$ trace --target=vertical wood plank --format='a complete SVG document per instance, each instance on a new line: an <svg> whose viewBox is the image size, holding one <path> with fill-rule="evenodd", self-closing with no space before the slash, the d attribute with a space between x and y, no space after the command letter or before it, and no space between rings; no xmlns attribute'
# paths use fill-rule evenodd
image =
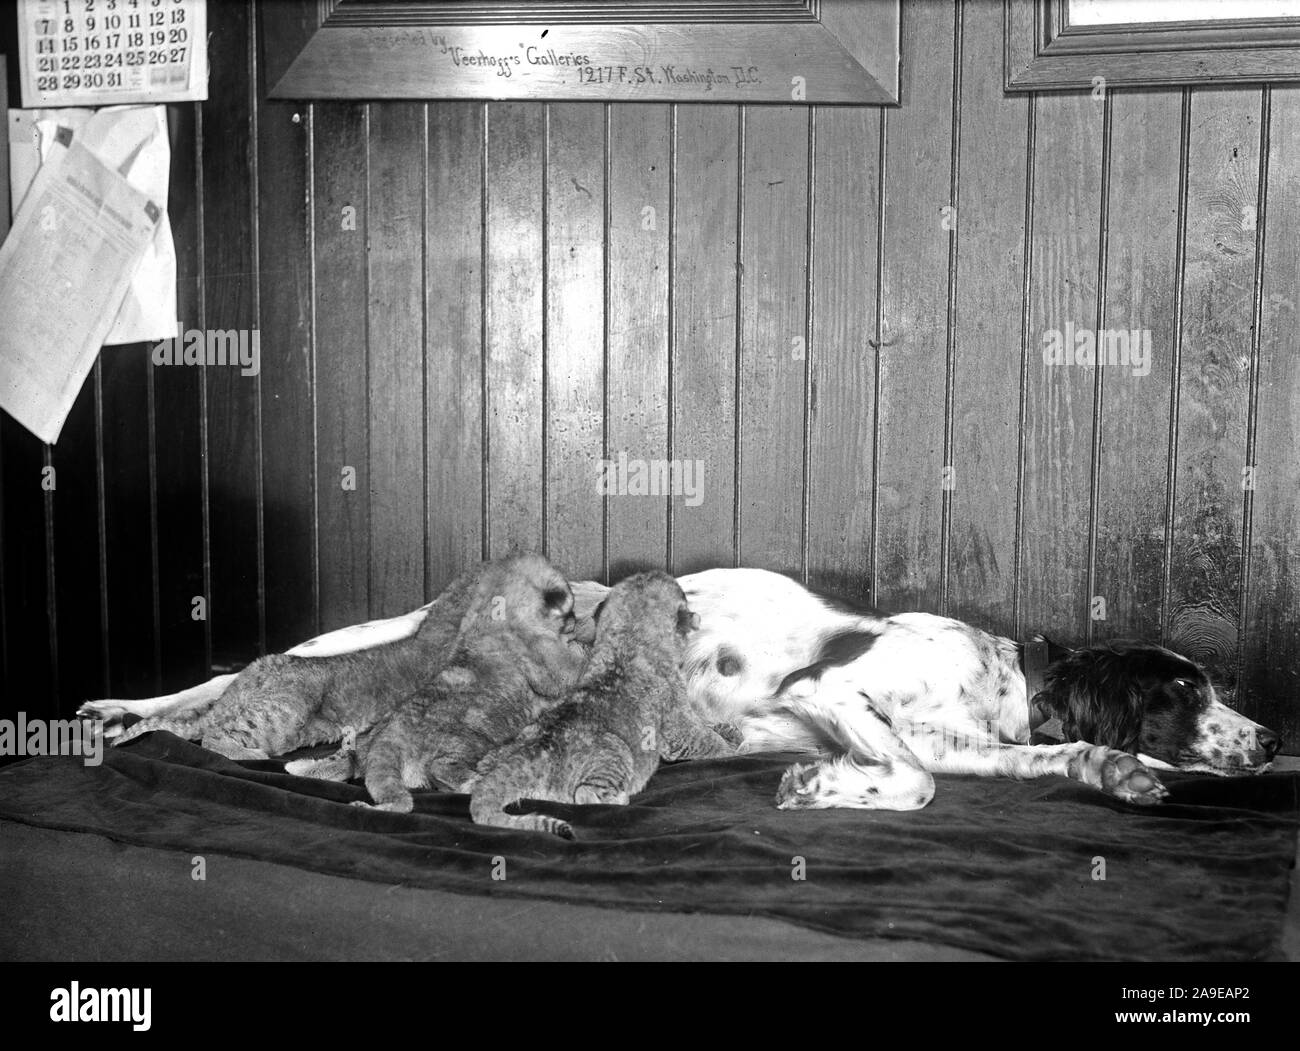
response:
<svg viewBox="0 0 1300 1051"><path fill-rule="evenodd" d="M428 465L427 554L426 599L435 596L457 575L481 558L482 550L482 166L483 107L480 103L446 102L429 106L427 229L425 236L426 265L427 371L426 404Z"/></svg>
<svg viewBox="0 0 1300 1051"><path fill-rule="evenodd" d="M208 537L205 507L205 433L204 368L165 366L149 368L149 419L154 453L153 496L156 509L157 611L159 638L160 690L175 691L203 678L210 665L209 620L195 620L193 598L207 596ZM177 258L177 306L179 326L185 331L203 326L203 197L201 193L200 103L169 106L169 131L172 153L168 206Z"/></svg>
<svg viewBox="0 0 1300 1051"><path fill-rule="evenodd" d="M107 347L100 354L102 390L102 453L105 470L106 635L110 658L109 697L148 695L156 684L155 658L157 638L154 597L153 507L151 502L149 387L151 344Z"/></svg>
<svg viewBox="0 0 1300 1051"><path fill-rule="evenodd" d="M961 90L960 185L955 215L959 244L953 337L953 487L950 492L949 614L1010 635L1015 632L1015 544L1019 441L1020 342L1025 255L1024 235L1028 100L1002 95L1003 26L1000 6L964 3Z"/></svg>
<svg viewBox="0 0 1300 1051"><path fill-rule="evenodd" d="M4 707L7 712L25 711L31 716L50 716L55 713L54 676L50 615L53 610L53 596L48 592L47 561L54 552L47 552L45 518L46 493L42 489L45 446L7 414L0 414L0 434L4 448L3 502L5 546L3 552L8 612L6 627L10 659L5 675Z"/></svg>
<svg viewBox="0 0 1300 1051"><path fill-rule="evenodd" d="M95 368L79 392L51 454L55 485L52 492L57 642L57 711L60 717L69 717L82 700L104 695L107 686L103 673L105 632L101 611L102 596L100 569L102 553L99 539L96 418L99 365Z"/></svg>
<svg viewBox="0 0 1300 1051"><path fill-rule="evenodd" d="M487 448L488 500L487 527L492 558L514 550L540 549L543 517L542 481L544 473L542 435L544 414L542 325L544 256L542 215L543 109L538 103L501 103L488 106L487 143L486 290Z"/></svg>
<svg viewBox="0 0 1300 1051"><path fill-rule="evenodd" d="M266 627L268 650L281 651L315 634L318 587L314 541L315 526L310 265L306 106L270 100L260 91L257 100L259 316L262 398L262 430L264 447L274 451L263 458ZM278 40L266 39L266 49L277 47Z"/></svg>
<svg viewBox="0 0 1300 1051"><path fill-rule="evenodd" d="M10 187L9 154L7 148L0 157L0 242L6 237L10 228L11 219L10 212ZM8 121L8 78L5 54L0 54L0 110Z"/></svg>
<svg viewBox="0 0 1300 1051"><path fill-rule="evenodd" d="M551 105L549 111L546 200L547 218L547 365L546 532L548 557L573 579L598 579L603 573L602 549L604 501L598 487L598 464L603 456L604 310L603 302L605 213L604 106L580 103Z"/></svg>
<svg viewBox="0 0 1300 1051"><path fill-rule="evenodd" d="M1242 711L1282 735L1284 751L1295 755L1300 732L1300 540L1300 311L1296 275L1300 273L1300 215L1291 203L1300 200L1300 88L1272 87L1268 166L1268 197L1262 216L1265 241L1265 273L1262 295L1254 493L1250 556L1250 581L1244 619L1244 669L1239 705Z"/></svg>
<svg viewBox="0 0 1300 1051"><path fill-rule="evenodd" d="M671 570L678 575L732 563L735 507L736 267L738 152L737 107L692 105L677 108L672 294L673 458L691 463L699 489L697 495L684 494L672 500Z"/></svg>
<svg viewBox="0 0 1300 1051"><path fill-rule="evenodd" d="M608 255L608 458L618 464L608 502L608 539L612 580L637 570L665 567L668 494L660 487L662 462L667 458L668 402L668 303L670 108L663 105L623 104L611 107ZM649 488L646 474L637 474L643 464L649 469ZM628 468L625 476L620 467L626 457Z"/></svg>
<svg viewBox="0 0 1300 1051"><path fill-rule="evenodd" d="M211 632L213 668L218 671L238 670L259 653L264 636L263 553L261 529L261 376L244 376L238 366L207 365L207 455L211 573L207 609ZM209 100L203 104L203 125L204 311L200 327L209 332L249 334L256 326L257 279L255 257L256 202L252 178L256 163L256 142L252 132L253 63L251 9L248 4L229 4L212 24L211 49L222 58L211 65Z"/></svg>
<svg viewBox="0 0 1300 1051"><path fill-rule="evenodd" d="M814 273L815 291L811 331L810 440L808 567L810 585L847 597L868 601L871 579L870 552L872 520L873 451L876 352L874 346L879 194L879 112L870 109L829 107L817 110Z"/></svg>
<svg viewBox="0 0 1300 1051"><path fill-rule="evenodd" d="M1103 387L1094 593L1106 602L1106 619L1093 621L1095 637L1158 638L1161 632L1166 486L1175 337L1174 326L1177 273L1171 263L1177 251L1181 141L1182 92L1112 91L1111 169L1105 329L1109 342L1097 341Z"/></svg>
<svg viewBox="0 0 1300 1051"><path fill-rule="evenodd" d="M950 206L954 7L918 4L903 23L903 52L916 57L903 67L903 107L886 114L885 224L879 417L877 601L886 609L939 611L940 586L949 247L952 231L944 228L945 207Z"/></svg>
<svg viewBox="0 0 1300 1051"><path fill-rule="evenodd" d="M1175 498L1169 608L1169 645L1206 665L1215 682L1231 697L1235 685L1240 617L1242 510L1242 468L1245 462L1256 232L1249 211L1257 206L1260 91L1235 89L1196 90L1192 94L1188 170L1186 253Z"/></svg>
<svg viewBox="0 0 1300 1051"><path fill-rule="evenodd" d="M369 416L367 400L367 240L369 228L366 205L367 151L365 106L358 104L322 103L312 106L314 303L317 494L321 628L327 630L367 619L370 607Z"/></svg>
<svg viewBox="0 0 1300 1051"><path fill-rule="evenodd" d="M372 616L391 616L410 610L424 602L424 292L425 168L427 157L425 105L418 103L383 103L370 106L369 151L368 387L371 560L370 595Z"/></svg>
<svg viewBox="0 0 1300 1051"><path fill-rule="evenodd" d="M1029 352L1020 577L1022 623L1026 631L1048 630L1067 642L1086 638L1087 593L1094 374L1088 367L1049 361L1047 341L1060 338L1072 351L1076 332L1095 328L1097 312L1098 243L1100 216L1103 103L1091 96L1042 96L1036 100L1034 215L1028 337Z"/></svg>
<svg viewBox="0 0 1300 1051"><path fill-rule="evenodd" d="M806 386L809 111L803 107L752 107L747 110L742 259L740 394L741 432L739 498L741 505L739 547L741 564L798 574L802 570L803 552L802 536Z"/></svg>
<svg viewBox="0 0 1300 1051"><path fill-rule="evenodd" d="M7 684L9 680L8 619L8 602L5 583L4 534L5 515L4 510L4 449L3 432L0 430L0 680ZM8 149L0 157L0 243L6 237L10 228L10 183ZM8 85L6 57L0 54L0 113L7 115Z"/></svg>

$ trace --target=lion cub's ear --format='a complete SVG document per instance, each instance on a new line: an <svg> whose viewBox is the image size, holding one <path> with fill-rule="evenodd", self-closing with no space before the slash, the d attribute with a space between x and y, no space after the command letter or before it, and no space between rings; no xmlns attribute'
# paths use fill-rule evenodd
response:
<svg viewBox="0 0 1300 1051"><path fill-rule="evenodd" d="M548 588L544 593L543 598L547 607L552 610L563 613L571 606L573 601L571 592L566 589L554 588Z"/></svg>

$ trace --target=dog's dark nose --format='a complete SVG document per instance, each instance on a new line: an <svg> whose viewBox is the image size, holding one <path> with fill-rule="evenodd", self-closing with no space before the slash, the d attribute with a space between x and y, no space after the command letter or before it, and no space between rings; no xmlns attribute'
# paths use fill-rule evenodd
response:
<svg viewBox="0 0 1300 1051"><path fill-rule="evenodd" d="M1262 749L1270 760L1274 757L1280 747L1281 739L1276 733L1265 729L1262 729L1256 732L1256 740L1258 747Z"/></svg>

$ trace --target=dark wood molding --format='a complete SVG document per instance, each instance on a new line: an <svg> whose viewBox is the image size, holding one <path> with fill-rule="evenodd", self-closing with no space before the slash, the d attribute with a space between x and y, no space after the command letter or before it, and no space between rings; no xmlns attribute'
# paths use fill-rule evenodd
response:
<svg viewBox="0 0 1300 1051"><path fill-rule="evenodd" d="M1214 22L1172 22L1101 26L1069 25L1067 0L1004 0L1005 56L1005 86L1008 91L1029 91L1090 89L1100 76L1109 86L1151 86L1212 83L1235 84L1300 80L1300 18L1222 20Z"/></svg>
<svg viewBox="0 0 1300 1051"><path fill-rule="evenodd" d="M526 4L471 0L395 4L353 0L292 0L261 7L264 68L269 96L288 99L521 99L566 101L722 102L898 105L899 99L899 0L767 0L763 2L550 2Z"/></svg>

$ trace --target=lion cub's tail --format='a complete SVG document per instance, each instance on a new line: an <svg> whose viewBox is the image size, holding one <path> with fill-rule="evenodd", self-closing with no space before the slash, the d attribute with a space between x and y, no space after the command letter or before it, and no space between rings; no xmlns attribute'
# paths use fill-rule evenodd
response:
<svg viewBox="0 0 1300 1051"><path fill-rule="evenodd" d="M183 716L170 718L158 717L150 717L141 720L131 726L113 740L113 746L119 746L150 732L165 731L187 740L198 740L202 738L206 716L212 706L210 705L200 711L188 712Z"/></svg>
<svg viewBox="0 0 1300 1051"><path fill-rule="evenodd" d="M494 793L490 794L481 790L485 783L481 781L472 794L470 806L471 817L475 823L492 826L546 832L571 840L576 838L570 823L556 817L540 814L510 814L504 809L519 800L515 798L504 798Z"/></svg>

